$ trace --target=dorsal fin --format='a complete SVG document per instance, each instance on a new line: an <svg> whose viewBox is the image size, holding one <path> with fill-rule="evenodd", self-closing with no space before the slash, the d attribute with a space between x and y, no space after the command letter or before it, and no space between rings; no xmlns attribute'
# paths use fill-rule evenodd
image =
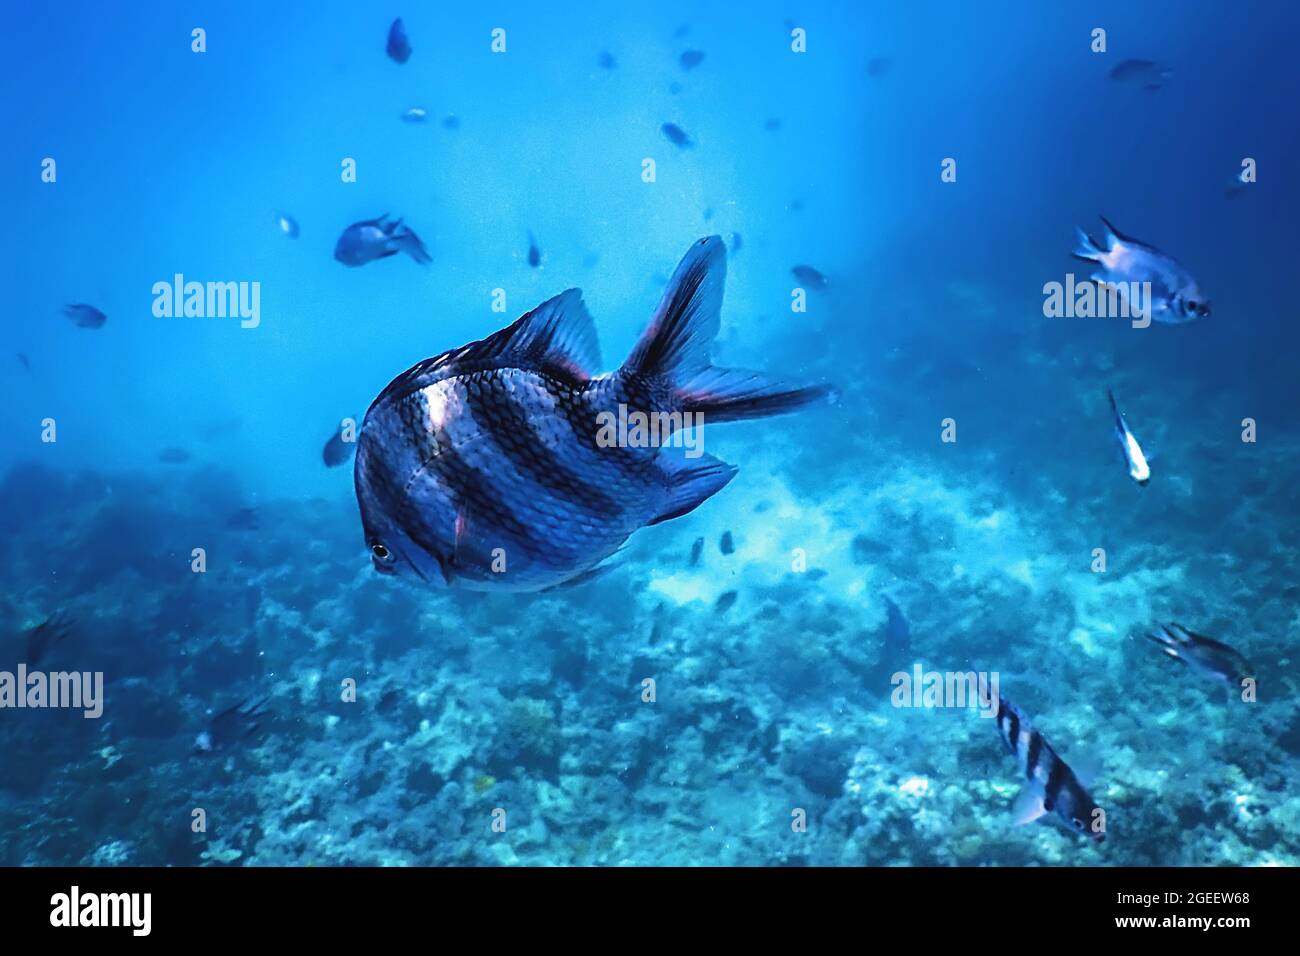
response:
<svg viewBox="0 0 1300 956"><path fill-rule="evenodd" d="M1138 240L1121 232L1104 216L1098 216L1102 221L1111 235L1117 239L1129 245L1145 245ZM1108 247L1113 244L1107 242Z"/></svg>
<svg viewBox="0 0 1300 956"><path fill-rule="evenodd" d="M587 381L600 367L599 345L593 321L582 300L581 289L567 290L546 301L505 328L483 340L466 346L451 353L453 361L487 365L510 364L555 372L578 381Z"/></svg>
<svg viewBox="0 0 1300 956"><path fill-rule="evenodd" d="M601 365L599 346L593 321L582 300L581 289L569 289L543 303L505 328L485 338L420 362L391 381L372 404L372 408L394 395L403 396L451 375L511 366L542 371L575 384L584 384Z"/></svg>

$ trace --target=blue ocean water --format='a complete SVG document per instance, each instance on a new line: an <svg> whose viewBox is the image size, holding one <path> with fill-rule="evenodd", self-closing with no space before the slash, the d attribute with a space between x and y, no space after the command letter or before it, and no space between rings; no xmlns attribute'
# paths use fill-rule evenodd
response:
<svg viewBox="0 0 1300 956"><path fill-rule="evenodd" d="M1294 865L1300 840L1297 590L1296 214L1295 5L1209 2L1047 4L1026 2L655 4L598 10L568 2L384 10L353 4L56 4L6 13L3 86L6 307L0 457L0 673L33 670L103 674L102 711L0 706L0 864ZM609 370L628 355L691 243L716 234L729 248L716 364L837 387L836 405L705 429L708 450L741 470L727 487L690 514L635 533L609 573L581 587L532 595L433 589L374 573L359 520L350 467L323 463L325 441L413 363L492 333L563 289L582 288ZM1011 807L1025 776L992 721L960 707L897 707L893 674L989 672L1068 764L1097 764L1086 786L1106 815L1104 844L1043 820L1013 827ZM1076 226L1102 238L1101 216L1186 266L1213 312L1187 324L1044 315L1045 286L1094 269L1072 258ZM1255 701L1164 655L1144 635L1170 620L1229 644L1251 663ZM349 269L332 256L345 227L386 214L402 218L430 250L428 267L400 254ZM180 277L257 287L256 317L158 316L158 286ZM1152 461L1149 485L1131 480L1114 435L1108 388ZM414 52L402 65L384 55L389 26L400 15ZM84 328L63 310L90 304L107 320Z"/></svg>

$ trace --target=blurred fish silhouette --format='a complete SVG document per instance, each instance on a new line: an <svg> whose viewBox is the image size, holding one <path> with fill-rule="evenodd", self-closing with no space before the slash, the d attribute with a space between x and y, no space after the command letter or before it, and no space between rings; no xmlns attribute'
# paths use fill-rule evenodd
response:
<svg viewBox="0 0 1300 956"><path fill-rule="evenodd" d="M221 711L211 718L207 728L198 734L194 742L193 753L206 754L220 753L251 738L260 727L268 712L269 696L253 703L247 698Z"/></svg>
<svg viewBox="0 0 1300 956"><path fill-rule="evenodd" d="M684 149L693 147L694 143L690 136L687 133L674 123L663 123L661 129L666 138L676 145Z"/></svg>
<svg viewBox="0 0 1300 956"><path fill-rule="evenodd" d="M779 131L782 125L780 118L768 118L764 124L764 129L768 131Z"/></svg>
<svg viewBox="0 0 1300 956"><path fill-rule="evenodd" d="M459 129L461 125L459 118L453 114L447 114L443 119L441 123L444 129L453 130Z"/></svg>
<svg viewBox="0 0 1300 956"><path fill-rule="evenodd" d="M427 118L427 111L421 107L412 107L405 112L401 117L403 121L410 123L423 123Z"/></svg>
<svg viewBox="0 0 1300 956"><path fill-rule="evenodd" d="M829 396L825 386L790 386L750 372L713 367L708 356L719 329L725 270L725 245L716 235L694 243L678 267L651 320L626 363L614 373L593 375L601 363L594 324L575 288L558 295L490 337L422 361L393 380L368 409L359 440L354 475L366 545L376 572L412 575L428 583L484 590L535 591L589 579L635 530L688 514L730 482L738 469L698 449L697 456L671 454L662 448L686 422L719 423L791 412ZM665 430L655 442L619 433L614 421L630 421L629 415L654 416Z"/></svg>
<svg viewBox="0 0 1300 956"><path fill-rule="evenodd" d="M689 566L694 567L698 565L704 549L705 541L704 537L697 537L693 543L690 551Z"/></svg>
<svg viewBox="0 0 1300 956"><path fill-rule="evenodd" d="M607 51L602 51L598 58L598 64L600 68L607 70L613 70L617 68L617 62L613 54Z"/></svg>
<svg viewBox="0 0 1300 956"><path fill-rule="evenodd" d="M191 455L189 451L181 448L173 447L167 447L162 450L158 456L158 460L163 463L172 464L178 464L187 462L191 459Z"/></svg>
<svg viewBox="0 0 1300 956"><path fill-rule="evenodd" d="M65 611L58 610L41 623L27 630L23 636L25 645L23 662L30 666L35 666L46 657L47 653L70 636L75 622Z"/></svg>
<svg viewBox="0 0 1300 956"><path fill-rule="evenodd" d="M699 65L705 58L705 52L697 50L687 50L680 55L679 62L683 69L688 71L693 69Z"/></svg>
<svg viewBox="0 0 1300 956"><path fill-rule="evenodd" d="M90 305L84 304L73 304L65 307L64 314L80 328L95 329L102 327L107 321L106 315L98 309Z"/></svg>
<svg viewBox="0 0 1300 956"><path fill-rule="evenodd" d="M18 352L16 356L18 360L29 373L32 367L28 358L24 353Z"/></svg>
<svg viewBox="0 0 1300 956"><path fill-rule="evenodd" d="M404 64L410 57L412 50L401 18L397 18L391 24L387 39L386 48L387 55L397 63Z"/></svg>
<svg viewBox="0 0 1300 956"><path fill-rule="evenodd" d="M1109 78L1117 82L1138 86L1150 91L1159 90L1167 79L1172 75L1172 71L1155 62L1143 59L1126 59L1113 68L1109 73Z"/></svg>
<svg viewBox="0 0 1300 956"><path fill-rule="evenodd" d="M338 239L333 258L349 267L358 267L403 251L420 264L427 264L432 261L423 243L410 228L402 225L402 220L389 221L386 213L377 219L351 224Z"/></svg>
<svg viewBox="0 0 1300 956"><path fill-rule="evenodd" d="M889 60L884 58L872 58L867 65L867 75L873 78L878 78L884 76L889 70L891 65Z"/></svg>
<svg viewBox="0 0 1300 956"><path fill-rule="evenodd" d="M826 277L813 267L806 265L797 265L791 269L793 274L804 286L821 291L826 288L828 284Z"/></svg>
<svg viewBox="0 0 1300 956"><path fill-rule="evenodd" d="M280 213L277 218L278 225L282 232L289 238L297 238L299 235L299 227L296 221L291 217L286 214Z"/></svg>
<svg viewBox="0 0 1300 956"><path fill-rule="evenodd" d="M527 256L527 260L530 267L536 268L540 265L541 259L541 254L534 236L530 230L528 233L529 246Z"/></svg>
<svg viewBox="0 0 1300 956"><path fill-rule="evenodd" d="M881 634L883 647L882 660L892 668L898 667L911 662L912 650L910 639L910 626L905 616L892 599L885 595L887 618Z"/></svg>
<svg viewBox="0 0 1300 956"><path fill-rule="evenodd" d="M324 464L328 467L336 467L350 460L355 452L356 443L354 438L349 438L350 431L347 424L343 424L331 435L324 447L322 454Z"/></svg>
<svg viewBox="0 0 1300 956"><path fill-rule="evenodd" d="M738 232L733 232L731 235L731 252L733 255L741 250L743 243L742 235Z"/></svg>
<svg viewBox="0 0 1300 956"><path fill-rule="evenodd" d="M719 542L719 551L724 555L729 555L735 552L735 547L733 535L731 531L727 529L722 535Z"/></svg>
<svg viewBox="0 0 1300 956"><path fill-rule="evenodd" d="M738 592L734 590L730 590L720 595L715 604L715 613L724 613L736 604L738 597Z"/></svg>

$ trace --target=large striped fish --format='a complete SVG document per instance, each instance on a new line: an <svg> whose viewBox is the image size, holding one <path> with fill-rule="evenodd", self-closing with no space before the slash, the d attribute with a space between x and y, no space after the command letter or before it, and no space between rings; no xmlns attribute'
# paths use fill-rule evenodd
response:
<svg viewBox="0 0 1300 956"><path fill-rule="evenodd" d="M1105 814L1095 803L1075 774L1014 704L1000 696L996 722L1003 742L1016 758L1021 771L1028 782L1019 797L1013 810L1014 824L1019 825L1031 822L1052 811L1073 831L1086 834L1099 843L1105 840Z"/></svg>
<svg viewBox="0 0 1300 956"><path fill-rule="evenodd" d="M687 514L725 486L738 469L710 455L675 455L660 447L629 447L601 439L600 421L634 412L692 415L688 421L707 424L789 412L830 394L828 388L788 386L749 372L712 367L708 353L719 329L725 270L725 244L716 236L698 240L684 257L649 324L624 366L602 376L596 333L577 288L563 292L490 337L420 362L393 380L369 407L358 442L354 475L365 538L374 569L384 574L412 574L431 584L486 590L535 591L586 579L638 529Z"/></svg>

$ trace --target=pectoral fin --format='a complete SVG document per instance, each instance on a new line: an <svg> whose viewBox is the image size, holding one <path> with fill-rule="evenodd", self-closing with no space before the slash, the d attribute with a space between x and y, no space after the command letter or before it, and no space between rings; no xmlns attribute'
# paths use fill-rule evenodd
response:
<svg viewBox="0 0 1300 956"><path fill-rule="evenodd" d="M1035 787L1027 786L1018 796L1013 806L1012 813L1013 826L1021 826L1036 821L1046 813L1042 795Z"/></svg>

